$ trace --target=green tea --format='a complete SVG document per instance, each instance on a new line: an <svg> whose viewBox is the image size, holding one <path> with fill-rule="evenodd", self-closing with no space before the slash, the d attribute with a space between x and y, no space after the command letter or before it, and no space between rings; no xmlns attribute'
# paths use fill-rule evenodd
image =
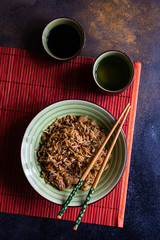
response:
<svg viewBox="0 0 160 240"><path fill-rule="evenodd" d="M102 87L108 90L115 91L121 89L126 86L130 79L130 72L126 63L121 57L115 56L108 56L108 57L101 60L97 65L96 71L95 74L98 84Z"/></svg>

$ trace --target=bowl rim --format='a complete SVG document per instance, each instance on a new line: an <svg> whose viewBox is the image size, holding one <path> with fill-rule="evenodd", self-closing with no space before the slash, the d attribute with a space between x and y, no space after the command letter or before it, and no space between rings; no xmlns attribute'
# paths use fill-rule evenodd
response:
<svg viewBox="0 0 160 240"><path fill-rule="evenodd" d="M94 63L93 62L92 75L95 83L100 89L100 91L101 89L103 93L114 93L112 94L120 93L127 89L131 84L133 82L135 71L133 62L132 62L130 57L125 53L122 51L114 49L110 49L112 50L108 50L101 53L96 57ZM107 53L111 53L109 52L114 52L119 53L124 56L128 59L131 65L132 69L132 76L131 80L127 83L127 85L122 88L118 90L111 90L103 88L97 81L95 78L94 73L95 65L97 61L99 58Z"/></svg>
<svg viewBox="0 0 160 240"><path fill-rule="evenodd" d="M85 45L86 37L84 30L82 26L79 22L72 18L68 17L58 17L53 19L44 27L44 28L42 32L41 39L43 47L47 54L48 54L53 58L57 60L64 61L70 60L74 58L79 55L82 50L83 49ZM47 48L46 47L44 42L44 38L45 32L48 27L49 26L54 22L58 20L67 20L71 22L72 22L78 26L80 30L82 35L81 40L82 41L81 45L79 49L73 56L65 58L57 57L56 55L52 54L50 50Z"/></svg>
<svg viewBox="0 0 160 240"><path fill-rule="evenodd" d="M116 118L107 110L103 107L98 104L87 100L79 99L62 99L64 100L59 100L54 102L54 103L49 104L37 113L31 120L27 126L24 133L22 138L20 151L21 165L24 174L27 179L27 180L32 188L41 196L45 199L49 201L58 205L62 206L64 204L54 202L45 197L39 193L35 187L33 187L29 179L27 178L24 166L23 165L23 159L22 149L24 142L24 138L27 132L28 128L33 120L35 120L38 114L39 114L45 109L50 107L51 105L62 102L84 102L84 103L86 102L92 105L95 105L102 109L102 110L107 112L107 114L111 117L113 121L116 121ZM128 160L128 148L126 136L122 127L121 132L122 136L124 140L125 151L124 164L123 168L116 182L113 187L105 195L98 199L93 202L89 202L88 205L95 203L101 200L106 197L109 193L113 191L121 179L123 175L126 168L126 167ZM69 207L79 207L83 205L83 203L80 205L72 205Z"/></svg>

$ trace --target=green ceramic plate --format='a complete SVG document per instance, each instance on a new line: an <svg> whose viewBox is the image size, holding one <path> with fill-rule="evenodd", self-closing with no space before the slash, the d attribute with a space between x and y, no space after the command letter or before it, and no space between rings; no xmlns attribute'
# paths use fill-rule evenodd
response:
<svg viewBox="0 0 160 240"><path fill-rule="evenodd" d="M21 159L22 165L25 175L29 182L36 191L42 196L50 201L58 204L63 205L65 201L71 192L70 188L63 191L60 191L50 185L45 183L44 180L40 176L40 168L37 163L36 150L38 148L41 136L44 129L54 121L57 117L60 118L67 115L86 115L90 118L96 120L98 124L102 126L106 129L106 133L108 133L114 124L115 120L113 116L101 107L90 102L79 100L65 100L53 104L47 107L37 114L31 122L27 128L23 138L21 149ZM116 185L119 181L124 171L126 165L127 157L127 146L124 132L122 130L119 136L116 144L113 150L112 155L112 160L108 169L104 172L90 201L92 203L102 198L108 194ZM88 191L83 191L79 190L75 196L69 206L81 206L86 198Z"/></svg>

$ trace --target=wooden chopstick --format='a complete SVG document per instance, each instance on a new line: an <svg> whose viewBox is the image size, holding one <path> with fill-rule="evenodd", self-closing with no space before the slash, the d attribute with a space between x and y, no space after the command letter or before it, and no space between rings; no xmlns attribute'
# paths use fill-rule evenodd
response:
<svg viewBox="0 0 160 240"><path fill-rule="evenodd" d="M99 171L91 188L84 203L80 212L73 228L75 230L77 230L78 227L85 211L89 202L94 191L98 183L100 178L107 163L110 157L112 151L114 147L121 130L125 120L131 107L132 106L128 106L128 107L125 114L123 119L114 138L112 143L109 149L106 157Z"/></svg>
<svg viewBox="0 0 160 240"><path fill-rule="evenodd" d="M97 159L100 155L103 149L109 140L114 131L124 115L127 110L130 106L130 103L128 103L117 120L110 132L106 138L104 142L99 150L95 156L86 170L79 181L76 186L71 193L67 199L65 203L60 211L57 216L58 220L59 218L60 220L63 215L69 204L75 195L78 190L81 186L86 177L93 166Z"/></svg>
<svg viewBox="0 0 160 240"><path fill-rule="evenodd" d="M109 140L114 131L122 118L125 113L130 105L130 103L128 103L124 110L122 112L118 119L109 133L101 147L95 156L86 170L82 176L81 179L85 180L86 177L90 171L96 161L100 155L105 146Z"/></svg>

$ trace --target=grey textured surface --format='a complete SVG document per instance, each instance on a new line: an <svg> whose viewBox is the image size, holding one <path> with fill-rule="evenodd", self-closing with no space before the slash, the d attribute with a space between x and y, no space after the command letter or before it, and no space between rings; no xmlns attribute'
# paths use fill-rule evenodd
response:
<svg viewBox="0 0 160 240"><path fill-rule="evenodd" d="M0 45L17 48L32 49L43 51L41 41L41 34L43 29L48 22L55 18L64 16L73 18L79 22L84 29L86 36L85 45L80 55L85 56L95 57L106 50L115 49L123 51L134 61L140 61L142 64L142 69L138 100L137 111L134 134L128 190L124 225L123 229L87 224L81 223L81 231L73 232L72 228L73 223L56 220L15 215L3 213L0 214L0 239L55 239L127 239L135 239L139 240L146 239L152 239L156 240L160 239L159 228L160 230L160 212L159 208L160 202L160 152L159 148L160 140L160 47L160 1L141 0L137 1L131 0L115 0L111 1L95 0L70 1L68 0L10 0L1 0L0 15Z"/></svg>

